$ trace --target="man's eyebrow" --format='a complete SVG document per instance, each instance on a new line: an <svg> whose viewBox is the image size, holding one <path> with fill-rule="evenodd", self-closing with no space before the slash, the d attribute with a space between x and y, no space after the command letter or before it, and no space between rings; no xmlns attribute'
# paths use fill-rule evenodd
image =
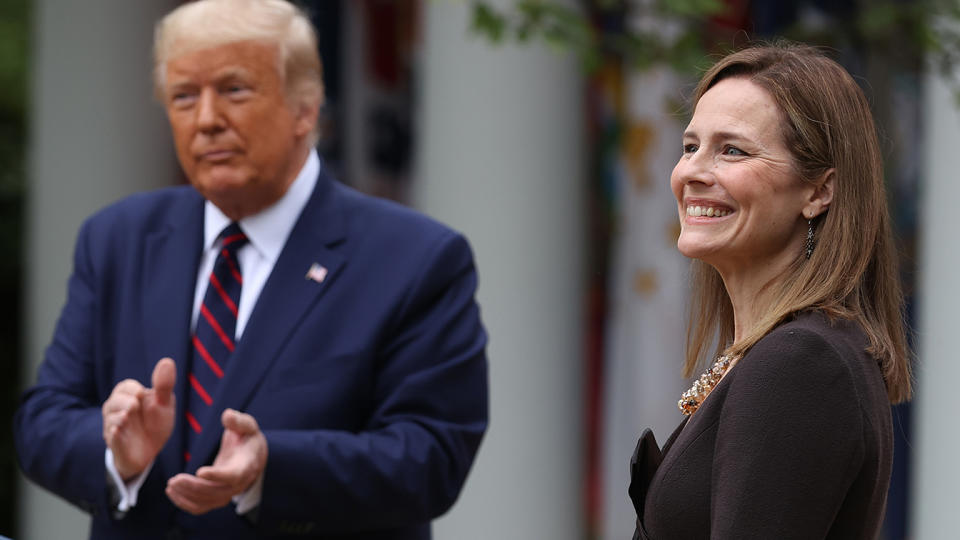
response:
<svg viewBox="0 0 960 540"><path fill-rule="evenodd" d="M214 73L213 80L220 81L229 79L244 78L244 79L249 77L249 71L241 67L228 67Z"/></svg>
<svg viewBox="0 0 960 540"><path fill-rule="evenodd" d="M195 86L194 82L188 79L181 79L171 78L168 83L169 88L180 88L184 87Z"/></svg>
<svg viewBox="0 0 960 540"><path fill-rule="evenodd" d="M245 79L249 78L249 71L241 67L228 67L214 73L210 80L215 82L233 79ZM199 84L194 78L188 75L180 75L173 73L168 77L169 87L186 86L193 86Z"/></svg>

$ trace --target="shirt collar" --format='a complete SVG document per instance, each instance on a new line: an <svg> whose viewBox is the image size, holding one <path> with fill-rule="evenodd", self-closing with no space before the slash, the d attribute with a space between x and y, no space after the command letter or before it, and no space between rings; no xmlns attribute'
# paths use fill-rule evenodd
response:
<svg viewBox="0 0 960 540"><path fill-rule="evenodd" d="M250 244L265 258L275 261L315 187L321 166L317 151L312 148L303 167L284 195L274 204L258 213L240 220L239 225L250 240ZM204 242L204 251L213 247L220 232L232 221L209 200L205 202Z"/></svg>

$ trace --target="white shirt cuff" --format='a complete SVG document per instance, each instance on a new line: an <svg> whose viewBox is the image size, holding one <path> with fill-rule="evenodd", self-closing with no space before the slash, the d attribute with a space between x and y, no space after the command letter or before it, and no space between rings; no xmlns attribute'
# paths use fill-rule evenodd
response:
<svg viewBox="0 0 960 540"><path fill-rule="evenodd" d="M236 514L243 515L256 508L261 503L263 485L264 471L261 471L261 473L255 482L251 485L249 489L244 492L234 496L232 500L236 505Z"/></svg>
<svg viewBox="0 0 960 540"><path fill-rule="evenodd" d="M117 506L117 510L121 512L126 512L136 505L139 491L150 471L154 462L152 460L145 469L137 476L130 481L125 483L119 474L114 463L114 458L111 450L108 447L105 451L105 465L109 475L112 480L117 491L120 495L120 500Z"/></svg>

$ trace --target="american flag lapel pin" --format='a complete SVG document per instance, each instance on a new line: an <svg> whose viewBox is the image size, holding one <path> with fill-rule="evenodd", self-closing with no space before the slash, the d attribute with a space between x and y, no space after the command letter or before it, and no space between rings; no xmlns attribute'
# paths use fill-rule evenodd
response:
<svg viewBox="0 0 960 540"><path fill-rule="evenodd" d="M305 275L305 279L312 280L318 283L322 283L326 277L328 272L326 267L318 263L314 262L309 269Z"/></svg>

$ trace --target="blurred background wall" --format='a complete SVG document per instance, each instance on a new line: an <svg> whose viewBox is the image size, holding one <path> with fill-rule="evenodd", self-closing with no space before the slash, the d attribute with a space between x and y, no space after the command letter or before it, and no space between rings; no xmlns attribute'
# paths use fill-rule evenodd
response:
<svg viewBox="0 0 960 540"><path fill-rule="evenodd" d="M483 37L484 17L538 2L423 0L304 0L318 27L328 93L321 153L342 180L368 192L413 205L465 232L475 250L480 278L478 297L490 336L491 426L460 501L434 527L437 539L629 538L633 528L632 508L626 496L627 462L641 428L653 425L661 441L681 418L673 406L684 383L679 376L686 264L675 251L675 207L666 184L686 118L683 103L696 77L665 60L652 67L632 62L623 50L584 59L566 51L572 39L514 40ZM0 294L7 302L3 339L10 390L3 400L5 434L0 445L0 533L27 540L86 537L87 516L16 477L9 439L9 421L19 388L31 383L62 304L77 227L88 214L127 193L182 181L161 109L151 98L150 53L153 22L180 1L68 0L5 0L0 7L0 156L0 198L6 257L0 267L7 285ZM570 2L558 5L575 8L599 34L652 29L672 43L694 30L699 57L680 47L671 58L689 68L706 68L719 43L743 44L750 37L792 36L830 45L841 62L863 83L881 126L893 210L901 241L911 313L917 313L918 389L914 407L896 407L897 463L890 498L885 538L951 538L960 518L953 508L953 488L960 480L960 440L947 398L952 395L952 308L960 298L951 269L957 264L952 234L960 121L954 87L926 69L908 34L870 33L872 13L851 1L716 1L725 11L686 23L674 13L647 9L654 4L693 5L697 2ZM927 4L902 0L895 3L921 9Z"/></svg>
<svg viewBox="0 0 960 540"><path fill-rule="evenodd" d="M32 382L65 298L65 284L72 267L73 244L80 224L89 214L124 195L178 181L177 167L162 110L152 101L151 67L152 27L155 20L175 5L175 1L141 3L118 0L93 0L82 2L38 0L31 5L32 28L30 56L28 146L26 160L23 293L25 330L22 381L24 387ZM90 523L86 515L21 479L18 499L18 538L57 539L82 538Z"/></svg>

